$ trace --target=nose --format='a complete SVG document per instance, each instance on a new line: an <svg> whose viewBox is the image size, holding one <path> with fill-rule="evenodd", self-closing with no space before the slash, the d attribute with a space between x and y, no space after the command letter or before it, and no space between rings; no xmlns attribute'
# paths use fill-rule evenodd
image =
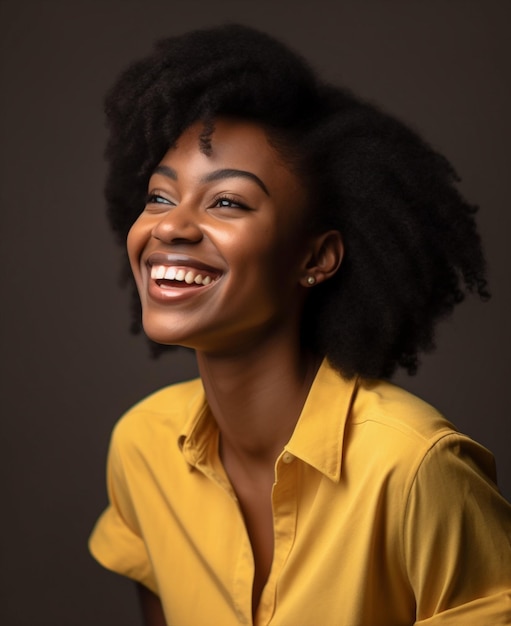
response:
<svg viewBox="0 0 511 626"><path fill-rule="evenodd" d="M152 232L153 237L167 244L184 243L198 243L203 237L203 235L196 212L191 209L191 207L181 204L173 207L162 216L153 227Z"/></svg>

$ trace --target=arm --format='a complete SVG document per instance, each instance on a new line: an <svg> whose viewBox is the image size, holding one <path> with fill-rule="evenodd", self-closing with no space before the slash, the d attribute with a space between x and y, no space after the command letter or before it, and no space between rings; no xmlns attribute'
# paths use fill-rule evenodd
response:
<svg viewBox="0 0 511 626"><path fill-rule="evenodd" d="M137 588L144 624L144 626L167 626L161 603L159 597L146 587L138 582L137 584Z"/></svg>
<svg viewBox="0 0 511 626"><path fill-rule="evenodd" d="M445 436L429 450L418 471L409 498L405 529L404 551L410 581L415 592L417 603L417 626L439 626L511 624L511 505L501 495L493 482L495 469L492 455L480 445L463 436Z"/></svg>

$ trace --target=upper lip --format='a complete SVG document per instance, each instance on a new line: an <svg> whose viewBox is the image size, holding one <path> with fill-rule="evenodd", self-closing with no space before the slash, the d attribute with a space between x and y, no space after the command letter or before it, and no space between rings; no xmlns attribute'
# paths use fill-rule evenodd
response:
<svg viewBox="0 0 511 626"><path fill-rule="evenodd" d="M197 259L186 255L181 255L159 252L153 252L147 257L146 262L147 265L150 269L153 265L176 266L180 266L192 268L211 274L218 275L222 273L222 270Z"/></svg>

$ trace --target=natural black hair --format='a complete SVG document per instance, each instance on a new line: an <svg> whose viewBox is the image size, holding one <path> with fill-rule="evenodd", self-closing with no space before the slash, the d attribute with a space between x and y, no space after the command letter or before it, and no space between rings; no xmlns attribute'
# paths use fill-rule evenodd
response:
<svg viewBox="0 0 511 626"><path fill-rule="evenodd" d="M433 350L436 322L449 315L469 291L485 299L489 297L485 275L485 261L475 219L476 207L464 200L457 187L459 179L452 165L406 124L340 86L324 82L301 55L265 33L234 23L160 40L150 55L131 64L121 75L107 95L105 103L109 133L106 155L109 167L105 190L110 222L123 246L129 229L143 208L149 176L164 154L188 126L201 119L203 123L202 149L208 152L216 115L231 115L261 123L289 163L307 173L316 220L322 227L341 231L346 252L340 269L334 277L310 290L304 317L304 337L312 349L324 356L345 376L390 377L399 365L412 374L417 370L420 352ZM140 331L140 310L135 289L136 319L134 330Z"/></svg>

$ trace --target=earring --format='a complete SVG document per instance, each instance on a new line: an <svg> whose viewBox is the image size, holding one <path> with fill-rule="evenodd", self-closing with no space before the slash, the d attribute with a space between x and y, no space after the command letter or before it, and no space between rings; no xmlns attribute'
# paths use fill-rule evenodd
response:
<svg viewBox="0 0 511 626"><path fill-rule="evenodd" d="M314 276L310 275L307 278L307 283L312 286L313 285L316 283L316 278Z"/></svg>

